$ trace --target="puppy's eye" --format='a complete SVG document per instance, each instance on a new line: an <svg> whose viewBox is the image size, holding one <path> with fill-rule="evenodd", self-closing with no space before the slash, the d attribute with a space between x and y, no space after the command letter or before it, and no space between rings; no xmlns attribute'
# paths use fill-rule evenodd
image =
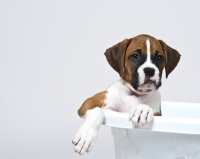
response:
<svg viewBox="0 0 200 159"><path fill-rule="evenodd" d="M158 55L156 58L156 59L158 62L162 62L163 60L163 56L162 55Z"/></svg>
<svg viewBox="0 0 200 159"><path fill-rule="evenodd" d="M137 53L133 53L130 57L131 60L134 61L138 61L140 58L140 54L136 52Z"/></svg>

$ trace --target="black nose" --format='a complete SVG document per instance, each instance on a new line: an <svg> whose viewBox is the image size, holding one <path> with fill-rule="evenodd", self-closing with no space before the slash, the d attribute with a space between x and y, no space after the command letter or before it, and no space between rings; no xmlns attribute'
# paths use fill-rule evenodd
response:
<svg viewBox="0 0 200 159"><path fill-rule="evenodd" d="M146 75L151 77L154 76L155 72L155 69L149 67L147 67L145 68L144 69L145 76Z"/></svg>

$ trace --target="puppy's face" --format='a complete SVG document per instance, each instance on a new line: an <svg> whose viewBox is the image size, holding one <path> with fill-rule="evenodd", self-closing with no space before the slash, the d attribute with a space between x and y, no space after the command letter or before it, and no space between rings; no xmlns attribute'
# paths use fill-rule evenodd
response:
<svg viewBox="0 0 200 159"><path fill-rule="evenodd" d="M162 41L148 35L140 35L130 39L126 39L110 48L106 50L105 54L110 65L117 71L128 86L134 91L139 94L147 94L157 89L161 86L161 81L162 71L165 66L166 72L166 77L175 68L178 63L180 58L180 54L175 50L168 46Z"/></svg>
<svg viewBox="0 0 200 159"><path fill-rule="evenodd" d="M132 39L126 51L125 58L124 73L123 71L122 77L126 83L127 83L135 89L137 93L141 93L140 94L153 91L153 90L158 89L161 85L161 81L162 69L163 71L165 61L162 47L159 41L153 38L145 36L139 36Z"/></svg>

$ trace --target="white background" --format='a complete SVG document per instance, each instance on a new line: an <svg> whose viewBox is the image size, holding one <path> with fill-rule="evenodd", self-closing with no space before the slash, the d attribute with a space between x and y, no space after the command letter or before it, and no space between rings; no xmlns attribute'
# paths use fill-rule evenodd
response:
<svg viewBox="0 0 200 159"><path fill-rule="evenodd" d="M110 128L102 126L94 147L90 153L83 156L75 154L71 142L76 132L84 121L77 114L77 110L85 99L106 88L119 78L118 74L110 67L103 55L106 49L126 38L130 38L139 34L146 33L163 40L170 46L178 50L182 56L178 67L170 74L168 79L163 78L163 85L160 90L162 95L162 100L169 101L194 102L200 102L200 69L200 1L188 1L184 0L176 1L171 0L165 1L90 1L36 0L31 1L21 0L1 0L0 3L0 159L80 159L109 159L114 158L114 151L112 137Z"/></svg>

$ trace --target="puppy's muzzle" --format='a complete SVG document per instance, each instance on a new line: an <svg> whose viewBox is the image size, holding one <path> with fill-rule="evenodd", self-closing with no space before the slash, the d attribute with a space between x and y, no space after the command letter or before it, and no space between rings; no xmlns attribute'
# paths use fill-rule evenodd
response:
<svg viewBox="0 0 200 159"><path fill-rule="evenodd" d="M147 84L151 84L155 82L156 81L151 81L153 80L149 79L155 75L155 69L150 67L145 67L147 68L143 68L145 69L143 70L145 74L145 78L144 83Z"/></svg>

